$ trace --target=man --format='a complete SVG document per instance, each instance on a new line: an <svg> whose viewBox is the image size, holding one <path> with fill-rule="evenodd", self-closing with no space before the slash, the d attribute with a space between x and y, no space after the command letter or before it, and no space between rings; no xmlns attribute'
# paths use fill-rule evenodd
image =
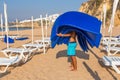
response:
<svg viewBox="0 0 120 80"><path fill-rule="evenodd" d="M71 71L76 71L77 70L77 66L76 53L76 45L77 47L76 38L76 32L74 31L71 32L66 34L62 34L62 33L57 34L57 36L62 37L70 37L67 50L67 55L70 56L71 60L71 67L72 67Z"/></svg>

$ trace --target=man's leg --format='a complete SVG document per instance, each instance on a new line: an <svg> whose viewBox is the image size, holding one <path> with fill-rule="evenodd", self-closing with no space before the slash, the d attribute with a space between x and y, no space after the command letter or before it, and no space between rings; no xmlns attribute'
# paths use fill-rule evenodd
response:
<svg viewBox="0 0 120 80"><path fill-rule="evenodd" d="M71 58L72 62L71 62L73 66L73 67L72 71L77 70L77 63L76 56L71 56Z"/></svg>
<svg viewBox="0 0 120 80"><path fill-rule="evenodd" d="M70 63L71 65L70 66L73 70L73 61L71 55L70 57L70 61L71 59Z"/></svg>

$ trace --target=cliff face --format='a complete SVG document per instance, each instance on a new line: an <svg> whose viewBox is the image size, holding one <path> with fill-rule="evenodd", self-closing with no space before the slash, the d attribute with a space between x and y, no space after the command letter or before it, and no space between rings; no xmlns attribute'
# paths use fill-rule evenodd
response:
<svg viewBox="0 0 120 80"><path fill-rule="evenodd" d="M103 12L103 8L104 0L90 0L82 4L79 10L79 11L87 13L96 17L99 19L101 18L101 13ZM110 24L111 14L112 14L113 2L115 0L106 0L107 8L106 21L106 25L109 25ZM115 17L115 26L120 26L120 1L119 1L116 12Z"/></svg>

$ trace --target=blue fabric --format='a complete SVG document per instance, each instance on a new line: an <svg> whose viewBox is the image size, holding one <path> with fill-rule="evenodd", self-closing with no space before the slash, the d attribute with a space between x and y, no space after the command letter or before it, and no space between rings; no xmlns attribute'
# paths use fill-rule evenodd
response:
<svg viewBox="0 0 120 80"><path fill-rule="evenodd" d="M70 56L75 56L76 54L76 49L77 43L75 42L71 43L70 41L68 44L67 55Z"/></svg>
<svg viewBox="0 0 120 80"><path fill-rule="evenodd" d="M97 18L82 12L74 11L71 11L67 12L63 14L62 14L58 17L54 23L51 33L51 46L53 49L56 45L57 43L58 45L64 43L64 44L68 44L69 40L69 37L59 37L55 34L60 33L65 34L71 32L71 31L75 31L77 34L78 41L80 45L80 46L83 50L84 51L88 51L89 49L88 45L89 43L90 47L95 47L93 46L99 47L100 41L102 36L100 32L101 26L101 21L97 19Z"/></svg>
<svg viewBox="0 0 120 80"><path fill-rule="evenodd" d="M9 37L8 38L8 43L14 43L14 39L13 39ZM5 35L4 40L5 43L7 43L7 35Z"/></svg>

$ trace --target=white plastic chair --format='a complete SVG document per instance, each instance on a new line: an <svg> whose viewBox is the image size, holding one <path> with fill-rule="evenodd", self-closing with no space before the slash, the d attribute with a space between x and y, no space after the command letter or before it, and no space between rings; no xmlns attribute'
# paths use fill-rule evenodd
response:
<svg viewBox="0 0 120 80"><path fill-rule="evenodd" d="M0 70L0 73L5 73L10 65L17 64L21 61L21 58L19 56L16 56L7 58L3 57L0 57L0 67L4 67L4 69L2 70Z"/></svg>
<svg viewBox="0 0 120 80"><path fill-rule="evenodd" d="M113 69L119 74L120 74L120 71L117 66L120 66L120 57L114 56L103 56L102 58L102 62L103 62L105 66L112 66Z"/></svg>

